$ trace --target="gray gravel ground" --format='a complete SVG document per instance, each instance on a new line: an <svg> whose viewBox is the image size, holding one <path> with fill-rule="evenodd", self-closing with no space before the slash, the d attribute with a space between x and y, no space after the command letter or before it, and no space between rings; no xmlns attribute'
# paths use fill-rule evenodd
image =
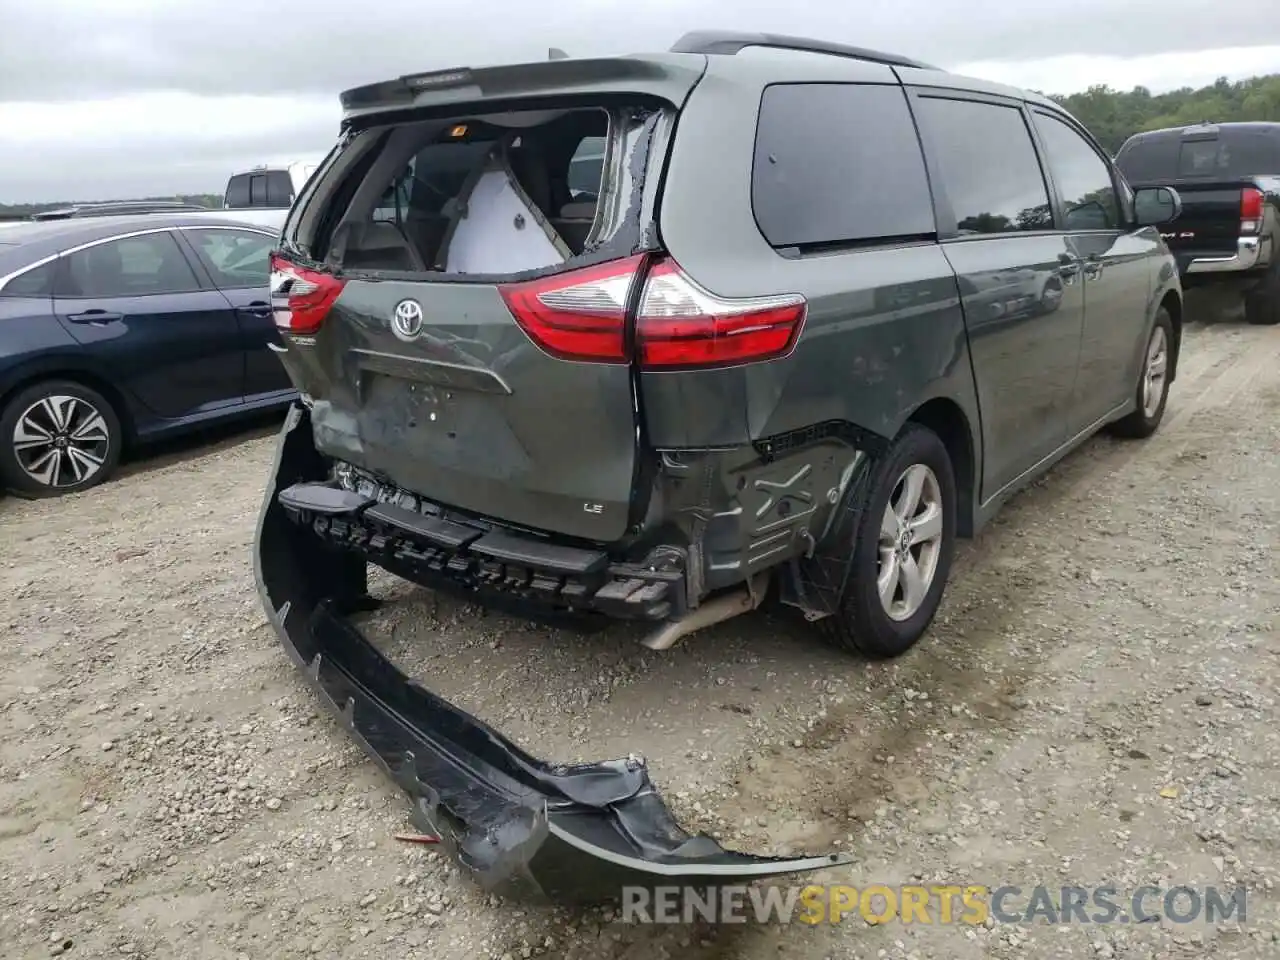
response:
<svg viewBox="0 0 1280 960"><path fill-rule="evenodd" d="M369 632L431 686L555 759L642 753L680 817L734 845L769 850L846 848L858 861L821 879L855 884L925 882L1246 886L1247 921L1206 924L924 926L896 924L636 927L598 910L576 913L488 901L433 852L392 838L407 826L406 803L318 708L277 647L252 590L249 545L274 438L266 429L187 454L142 462L108 485L59 503L0 502L0 623L9 627L0 651L0 924L10 956L241 958L695 958L1071 958L1266 957L1280 956L1280 647L1276 550L1280 515L1280 331L1225 323L1188 328L1183 367L1162 432L1143 444L1097 439L1008 506L994 526L962 549L940 619L920 648L893 664L872 664L825 650L793 622L761 616L729 622L661 656L638 648L634 629L583 638L502 618L385 578L377 589L402 601L370 617Z"/></svg>

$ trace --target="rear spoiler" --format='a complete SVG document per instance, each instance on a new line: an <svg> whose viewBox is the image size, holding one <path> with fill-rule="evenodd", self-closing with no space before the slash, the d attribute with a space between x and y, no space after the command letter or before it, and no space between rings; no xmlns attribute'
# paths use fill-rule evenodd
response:
<svg viewBox="0 0 1280 960"><path fill-rule="evenodd" d="M340 95L344 126L361 117L386 111L466 103L470 104L568 94L623 93L651 96L679 104L701 77L706 65L706 57L686 54L659 54L651 56L586 59L556 58L538 62L478 68L464 67L401 76L395 79L349 89Z"/></svg>

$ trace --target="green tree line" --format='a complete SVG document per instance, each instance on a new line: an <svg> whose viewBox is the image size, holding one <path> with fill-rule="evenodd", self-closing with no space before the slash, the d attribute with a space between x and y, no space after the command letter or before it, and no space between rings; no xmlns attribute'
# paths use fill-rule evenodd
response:
<svg viewBox="0 0 1280 960"><path fill-rule="evenodd" d="M1214 84L1197 89L1187 87L1160 94L1152 94L1149 89L1139 86L1128 92L1114 90L1104 85L1095 85L1080 93L1052 96L1086 126L1113 155L1128 137L1139 132L1170 127L1179 127L1207 122L1266 121L1280 122L1280 73L1233 82L1221 77Z"/></svg>

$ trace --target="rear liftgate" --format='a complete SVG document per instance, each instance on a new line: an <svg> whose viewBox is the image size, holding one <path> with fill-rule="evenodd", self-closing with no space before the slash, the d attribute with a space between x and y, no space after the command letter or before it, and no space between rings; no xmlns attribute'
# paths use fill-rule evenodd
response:
<svg viewBox="0 0 1280 960"><path fill-rule="evenodd" d="M416 825L439 835L445 848L483 888L503 895L575 903L618 900L623 888L673 884L710 888L849 863L848 855L790 858L761 857L726 850L708 836L690 836L674 819L649 778L643 759L630 759L569 766L550 764L530 756L495 730L424 688L384 657L344 617L377 604L367 594L365 560L356 552L325 549L309 530L290 521L278 500L280 492L298 482L326 480L326 465L313 446L309 414L295 404L283 428L255 539L255 577L264 605L286 651L365 750L411 795Z"/></svg>

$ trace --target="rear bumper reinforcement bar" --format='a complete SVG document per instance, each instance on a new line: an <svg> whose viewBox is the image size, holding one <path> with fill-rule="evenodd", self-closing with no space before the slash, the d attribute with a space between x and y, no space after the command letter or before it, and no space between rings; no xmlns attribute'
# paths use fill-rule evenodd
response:
<svg viewBox="0 0 1280 960"><path fill-rule="evenodd" d="M710 837L685 833L667 809L639 758L559 767L534 758L486 724L430 692L381 655L344 616L368 605L365 559L358 553L324 546L310 529L289 520L280 495L294 484L322 481L328 468L313 446L308 412L295 403L283 428L255 539L255 579L267 613L285 649L325 703L372 758L411 796L415 823L439 835L443 846L483 888L504 895L572 903L592 903L619 899L623 888L674 884L709 887L825 868L849 862L845 854L791 858L760 857L724 849Z"/></svg>
<svg viewBox="0 0 1280 960"><path fill-rule="evenodd" d="M511 532L482 528L467 522L426 514L327 482L298 482L281 490L277 499L288 519L310 530L321 541L360 553L368 560L399 576L432 588L471 591L481 599L536 617L540 614L554 617L556 613L602 614L611 618L654 621L677 617L686 610L683 567L611 562L604 552L550 543Z"/></svg>

